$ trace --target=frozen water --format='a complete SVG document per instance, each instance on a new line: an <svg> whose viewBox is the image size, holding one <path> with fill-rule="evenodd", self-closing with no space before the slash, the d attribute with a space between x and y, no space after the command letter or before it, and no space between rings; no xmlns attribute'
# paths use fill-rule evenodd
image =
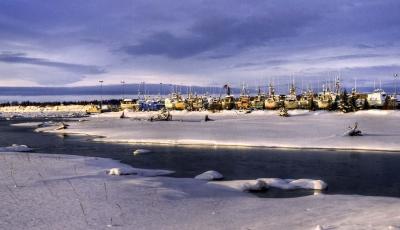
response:
<svg viewBox="0 0 400 230"><path fill-rule="evenodd" d="M223 179L223 175L216 171L212 170L208 171L207 171L201 174L196 176L195 179L204 180L209 180L207 181L214 180L218 180Z"/></svg>

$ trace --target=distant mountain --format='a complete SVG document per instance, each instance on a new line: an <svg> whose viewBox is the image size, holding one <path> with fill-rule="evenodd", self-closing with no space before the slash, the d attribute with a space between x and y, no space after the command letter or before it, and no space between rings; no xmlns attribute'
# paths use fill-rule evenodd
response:
<svg viewBox="0 0 400 230"><path fill-rule="evenodd" d="M147 95L159 95L157 94L166 95L176 91L181 92L181 94L186 94L190 91L196 94L204 94L206 93L216 95L225 95L225 90L222 86L218 87L214 86L210 87L163 84L127 84L123 87L122 85L105 85L101 88L100 86L72 87L0 87L0 96L36 96L67 95L123 95L121 94L130 95L144 94ZM277 94L284 94L288 93L288 86L283 84L281 85L276 85L275 87ZM373 87L358 87L358 91L365 92L373 92ZM388 93L394 92L393 85L384 85L383 88ZM253 94L257 93L256 87L253 86L248 88L248 93ZM235 96L240 94L240 88L232 88L231 91ZM265 86L261 88L261 92L267 92L267 87ZM301 89L297 84L297 93L301 93ZM347 92L351 92L351 88L347 87ZM314 91L318 88L314 86Z"/></svg>
<svg viewBox="0 0 400 230"><path fill-rule="evenodd" d="M98 95L102 94L107 95L120 95L124 94L129 95L139 94L153 95L160 94L164 95L169 94L175 90L185 94L190 90L194 93L200 94L209 93L216 94L225 93L222 87L212 87L190 86L166 84L127 84L123 86L121 85L105 85L101 88L100 86L74 87L0 87L0 95L6 96L20 96L57 95Z"/></svg>

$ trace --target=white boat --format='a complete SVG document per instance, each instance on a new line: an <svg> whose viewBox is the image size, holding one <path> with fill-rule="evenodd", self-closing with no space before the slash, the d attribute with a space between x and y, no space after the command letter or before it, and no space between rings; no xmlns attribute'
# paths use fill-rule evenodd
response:
<svg viewBox="0 0 400 230"><path fill-rule="evenodd" d="M383 107L385 103L385 100L387 96L386 92L382 89L375 89L373 92L368 94L367 96L367 100L369 104L369 106L374 107Z"/></svg>

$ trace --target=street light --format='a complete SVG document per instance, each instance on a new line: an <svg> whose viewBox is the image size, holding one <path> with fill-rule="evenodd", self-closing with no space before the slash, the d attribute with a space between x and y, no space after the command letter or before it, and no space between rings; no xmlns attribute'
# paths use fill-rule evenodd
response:
<svg viewBox="0 0 400 230"><path fill-rule="evenodd" d="M124 88L125 84L125 81L121 81L122 86L123 100L125 97L125 92Z"/></svg>
<svg viewBox="0 0 400 230"><path fill-rule="evenodd" d="M396 109L397 105L397 80L399 76L398 77L398 73L394 73L394 77L395 89L394 99L395 99L394 106Z"/></svg>
<svg viewBox="0 0 400 230"><path fill-rule="evenodd" d="M105 81L101 80L99 81L100 85L100 92L101 96L100 94L101 98L100 105L100 109L102 109L103 95L103 82Z"/></svg>

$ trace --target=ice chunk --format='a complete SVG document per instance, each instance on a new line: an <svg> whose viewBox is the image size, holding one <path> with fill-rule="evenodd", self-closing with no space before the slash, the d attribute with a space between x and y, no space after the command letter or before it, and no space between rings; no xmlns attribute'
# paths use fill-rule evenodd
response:
<svg viewBox="0 0 400 230"><path fill-rule="evenodd" d="M208 171L207 171L201 174L196 176L195 179L204 180L218 180L223 179L223 175L216 171L212 170Z"/></svg>
<svg viewBox="0 0 400 230"><path fill-rule="evenodd" d="M262 180L236 180L234 181L226 181L210 182L208 183L213 183L231 188L237 190L245 192L258 191L264 190L268 188L268 185Z"/></svg>
<svg viewBox="0 0 400 230"><path fill-rule="evenodd" d="M323 190L327 188L327 184L323 181L322 180L304 179L295 179L297 180L290 179L270 178L265 178L261 179L258 180L263 180L263 181L268 184L268 186L287 190L294 189L304 189L319 190Z"/></svg>
<svg viewBox="0 0 400 230"><path fill-rule="evenodd" d="M145 149L138 149L134 151L133 154L136 155L149 153L152 151Z"/></svg>
<svg viewBox="0 0 400 230"><path fill-rule="evenodd" d="M107 173L109 175L115 175L120 176L118 175L123 175L121 168L114 168L110 169Z"/></svg>
<svg viewBox="0 0 400 230"><path fill-rule="evenodd" d="M321 225L317 225L315 229L316 230L323 230L323 227Z"/></svg>
<svg viewBox="0 0 400 230"><path fill-rule="evenodd" d="M225 186L242 191L258 191L266 189L270 187L278 188L283 190L304 189L319 190L317 191L323 190L327 188L327 184L322 180L302 179L296 179L298 180L291 179L269 178L263 178L255 180L242 180L230 181L212 182L214 183Z"/></svg>
<svg viewBox="0 0 400 230"><path fill-rule="evenodd" d="M128 168L111 168L111 169L106 171L107 174L110 175L116 176L129 175L136 175L140 176L147 177L161 176L171 174L175 172L168 170L154 170L148 169Z"/></svg>
<svg viewBox="0 0 400 230"><path fill-rule="evenodd" d="M26 145L21 145L13 144L12 146L4 147L0 147L0 152L29 152L33 150L34 149L30 148Z"/></svg>
<svg viewBox="0 0 400 230"><path fill-rule="evenodd" d="M268 187L267 183L261 180L256 180L254 181L250 181L246 182L241 185L241 190L244 191L259 191L267 189Z"/></svg>
<svg viewBox="0 0 400 230"><path fill-rule="evenodd" d="M292 181L288 184L295 186L297 188L308 189L319 190L323 190L327 188L327 185L324 181L320 180L304 179L299 179L297 180Z"/></svg>

